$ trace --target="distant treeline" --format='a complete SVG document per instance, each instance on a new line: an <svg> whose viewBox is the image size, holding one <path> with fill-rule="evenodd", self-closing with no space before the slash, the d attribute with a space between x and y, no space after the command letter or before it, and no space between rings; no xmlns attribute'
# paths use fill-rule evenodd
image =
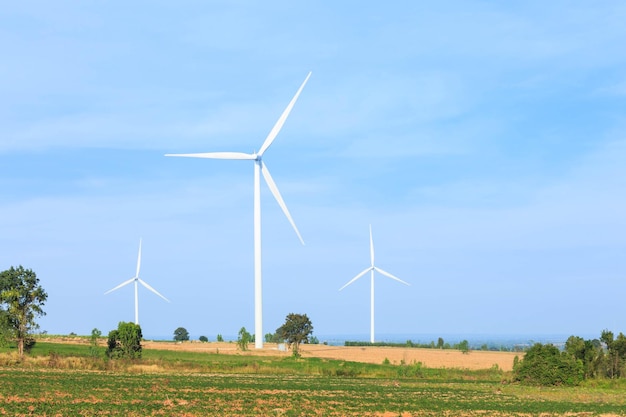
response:
<svg viewBox="0 0 626 417"><path fill-rule="evenodd" d="M444 342L443 338L439 338L437 342L432 341L429 343L420 343L409 340L403 343L393 342L374 342L374 343L362 341L345 341L344 346L355 346L394 347L436 349L451 349L460 350L467 353L471 348L469 343L466 339L460 342L452 344ZM497 347L484 344L479 347L473 349L477 350L492 351L520 351L524 349L521 347L515 347L511 348L504 346Z"/></svg>

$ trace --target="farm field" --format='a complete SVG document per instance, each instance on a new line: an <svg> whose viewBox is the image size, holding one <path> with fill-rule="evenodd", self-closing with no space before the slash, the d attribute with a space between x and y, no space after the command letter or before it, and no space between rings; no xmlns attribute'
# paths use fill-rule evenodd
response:
<svg viewBox="0 0 626 417"><path fill-rule="evenodd" d="M424 367L420 364L371 364L314 357L306 357L296 360L286 355L257 354L254 350L241 353L199 352L171 349L145 349L141 361L107 361L87 355L89 346L38 342L32 355L22 362L16 361L12 352L0 351L0 415L25 416L363 416L626 416L626 393L625 386L604 381L594 386L545 388L524 386L508 383L511 374L495 368L480 370Z"/></svg>
<svg viewBox="0 0 626 417"><path fill-rule="evenodd" d="M511 371L515 356L522 357L523 353L491 351L471 351L467 355L458 350L448 349L430 349L369 346L365 347L347 346L331 346L320 344L301 345L301 353L303 358L323 358L377 364L382 364L386 359L393 364L421 362L425 367L434 368L455 368L476 370L493 368L494 364L504 371ZM236 344L225 342L198 343L146 342L143 349L150 349L204 352L218 352L226 354L237 354L287 357L291 355L291 351L279 351L276 344L266 343L263 349L258 350L253 349L243 352L237 349Z"/></svg>
<svg viewBox="0 0 626 417"><path fill-rule="evenodd" d="M543 389L513 386L502 386L499 382L439 381L403 379L336 377L289 375L221 374L183 374L121 373L50 370L0 369L2 388L0 396L0 415L73 416L357 416L609 416L626 415L626 404L623 393L589 389Z"/></svg>

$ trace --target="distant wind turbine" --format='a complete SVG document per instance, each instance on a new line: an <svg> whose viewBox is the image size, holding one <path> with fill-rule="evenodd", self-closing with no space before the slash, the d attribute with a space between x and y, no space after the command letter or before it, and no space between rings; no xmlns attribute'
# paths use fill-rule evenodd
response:
<svg viewBox="0 0 626 417"><path fill-rule="evenodd" d="M260 194L260 174L262 173L265 181L297 235L303 246L304 242L285 204L275 183L262 159L265 152L273 142L284 124L288 116L310 76L311 71L307 76L286 108L266 138L258 152L249 153L235 152L217 152L182 154L166 154L166 156L236 160L249 160L254 161L254 272L255 316L255 348L259 349L263 348L262 311L262 284L261 261L261 217Z"/></svg>
<svg viewBox="0 0 626 417"><path fill-rule="evenodd" d="M370 319L371 323L370 328L370 342L374 343L375 339L374 338L374 273L375 271L381 274L399 282L408 286L411 285L406 282L383 270L379 268L374 265L374 248L372 234L372 229L370 224L370 244L371 266L362 271L351 280L339 289L339 292L363 276L368 272L372 273L371 274L371 306Z"/></svg>
<svg viewBox="0 0 626 417"><path fill-rule="evenodd" d="M140 238L138 258L137 262L136 273L134 277L122 283L109 291L105 292L105 296L106 295L133 282L134 282L134 288L135 292L134 296L135 300L135 324L139 324L138 296L138 283L140 283L146 288L166 301L171 302L139 277L141 262L141 251L142 241Z"/></svg>

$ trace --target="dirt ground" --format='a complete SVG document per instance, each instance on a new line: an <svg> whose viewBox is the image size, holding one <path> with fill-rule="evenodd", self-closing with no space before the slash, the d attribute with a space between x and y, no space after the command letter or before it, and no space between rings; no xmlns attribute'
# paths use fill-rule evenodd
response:
<svg viewBox="0 0 626 417"><path fill-rule="evenodd" d="M305 344L301 346L301 353L303 357L313 357L379 364L387 359L393 364L420 362L426 367L433 368L452 368L478 370L491 368L495 365L506 372L512 370L514 358L521 353L482 351L474 351L464 354L460 351L448 349L444 350L392 347L357 347L318 345ZM235 342L162 342L146 341L142 343L143 349L160 349L205 352L225 354L281 356L291 356L291 351L280 350L276 344L265 343L263 349L255 349L252 343L247 351L240 351Z"/></svg>

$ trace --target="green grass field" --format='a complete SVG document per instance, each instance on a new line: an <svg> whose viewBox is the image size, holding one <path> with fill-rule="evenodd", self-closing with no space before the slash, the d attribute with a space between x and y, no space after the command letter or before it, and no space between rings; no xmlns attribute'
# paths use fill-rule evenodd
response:
<svg viewBox="0 0 626 417"><path fill-rule="evenodd" d="M0 415L75 416L421 416L626 416L626 385L605 381L574 388L542 388L506 383L510 376L496 369L481 371L426 369L416 364L404 365L376 365L316 359L273 358L253 356L146 350L141 361L105 361L102 354L92 358L89 346L38 342L30 356L25 361L18 361L13 351L0 350Z"/></svg>

